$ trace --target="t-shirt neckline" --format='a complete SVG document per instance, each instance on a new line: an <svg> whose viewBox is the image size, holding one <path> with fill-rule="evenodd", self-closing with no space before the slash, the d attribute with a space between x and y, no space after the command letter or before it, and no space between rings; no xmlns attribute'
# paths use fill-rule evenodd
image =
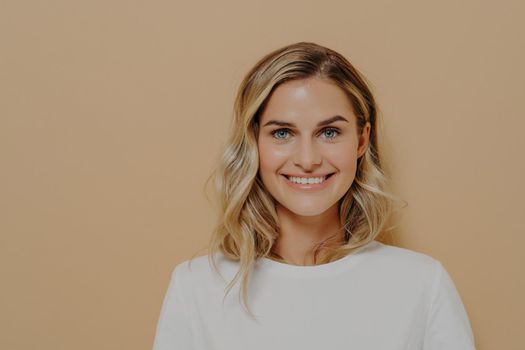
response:
<svg viewBox="0 0 525 350"><path fill-rule="evenodd" d="M373 240L351 253L337 260L328 263L316 265L296 265L279 262L265 257L260 258L257 263L257 267L263 271L274 271L281 274L285 274L291 277L302 278L316 277L326 275L330 275L335 272L354 266L362 261L367 255L365 252L381 244L380 242Z"/></svg>

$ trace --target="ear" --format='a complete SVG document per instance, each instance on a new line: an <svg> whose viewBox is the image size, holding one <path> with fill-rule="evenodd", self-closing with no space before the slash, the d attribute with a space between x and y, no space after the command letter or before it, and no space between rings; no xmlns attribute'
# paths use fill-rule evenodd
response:
<svg viewBox="0 0 525 350"><path fill-rule="evenodd" d="M371 124L367 121L360 136L359 137L359 141L357 153L359 159L366 151L368 147L370 135L371 128Z"/></svg>

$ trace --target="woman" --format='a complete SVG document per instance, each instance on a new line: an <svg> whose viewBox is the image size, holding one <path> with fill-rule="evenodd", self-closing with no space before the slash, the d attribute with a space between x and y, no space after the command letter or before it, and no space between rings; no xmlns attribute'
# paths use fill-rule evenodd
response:
<svg viewBox="0 0 525 350"><path fill-rule="evenodd" d="M261 59L247 74L238 91L231 134L214 175L220 206L220 218L210 242L210 254L178 264L173 271L158 322L154 350L180 349L237 349L242 350L269 349L400 349L474 349L474 341L468 317L452 280L440 262L427 255L381 243L375 240L384 230L395 200L388 192L377 141L377 109L373 96L364 79L344 57L330 49L311 43L301 42L278 49Z"/></svg>

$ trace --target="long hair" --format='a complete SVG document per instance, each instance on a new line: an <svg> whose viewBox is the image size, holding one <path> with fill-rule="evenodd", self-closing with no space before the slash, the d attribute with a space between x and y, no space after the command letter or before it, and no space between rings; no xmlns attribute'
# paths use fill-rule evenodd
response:
<svg viewBox="0 0 525 350"><path fill-rule="evenodd" d="M216 270L215 254L221 251L228 259L238 262L239 269L227 287L226 295L237 281L241 278L241 303L249 314L253 316L247 304L247 287L255 262L262 257L285 262L272 249L279 234L279 225L274 199L265 188L258 173L259 160L257 143L259 120L273 90L279 85L291 80L317 77L331 80L346 93L355 111L358 131L360 135L367 121L371 124L368 149L358 160L354 182L338 203L339 215L344 241L335 247L328 247L328 239L315 246L315 263L322 264L337 260L349 254L370 242L383 232L397 198L387 191L387 179L379 152L377 137L377 107L373 96L363 76L340 54L330 49L311 42L299 42L278 49L266 55L247 73L239 87L235 101L230 133L222 151L222 155L207 181L214 179L218 210L218 219L209 242L210 262Z"/></svg>

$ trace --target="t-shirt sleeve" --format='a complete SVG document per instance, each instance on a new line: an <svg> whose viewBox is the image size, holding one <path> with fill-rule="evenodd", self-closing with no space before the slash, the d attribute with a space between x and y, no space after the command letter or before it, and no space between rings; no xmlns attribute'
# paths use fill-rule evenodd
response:
<svg viewBox="0 0 525 350"><path fill-rule="evenodd" d="M188 288L184 284L184 275L182 269L182 263L173 269L168 288L165 294L161 310L156 329L156 332L153 346L153 350L187 350L192 349L191 340L191 332L187 300L183 288Z"/></svg>
<svg viewBox="0 0 525 350"><path fill-rule="evenodd" d="M475 343L469 319L459 294L451 278L440 262L436 260L437 264L437 271L435 276L429 312L427 322L423 350L475 350Z"/></svg>

